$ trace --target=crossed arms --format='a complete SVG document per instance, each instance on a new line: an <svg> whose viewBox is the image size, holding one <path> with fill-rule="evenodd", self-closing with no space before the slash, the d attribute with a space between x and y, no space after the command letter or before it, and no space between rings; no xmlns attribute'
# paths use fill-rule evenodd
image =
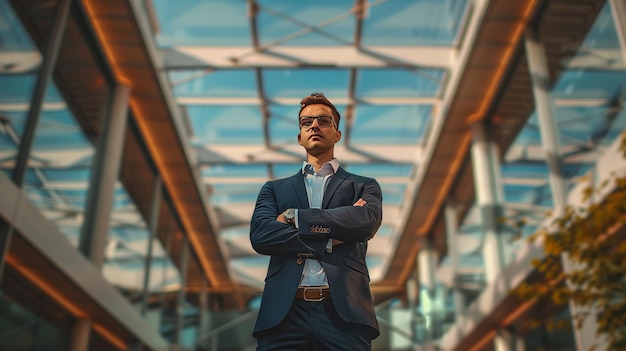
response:
<svg viewBox="0 0 626 351"><path fill-rule="evenodd" d="M286 256L297 255L303 252L310 252L318 256L324 255L325 247L329 239L333 239L333 244L356 242L364 242L370 239L379 228L382 218L382 195L379 184L373 179L367 180L357 201L348 205L325 209L298 209L298 218L299 228L295 228L285 223L281 213L287 208L279 208L277 199L278 195L275 182L267 182L260 191L252 218L251 223L250 239L253 247L258 253L266 255L282 255ZM310 230L316 226L324 226L329 232L321 234Z"/></svg>

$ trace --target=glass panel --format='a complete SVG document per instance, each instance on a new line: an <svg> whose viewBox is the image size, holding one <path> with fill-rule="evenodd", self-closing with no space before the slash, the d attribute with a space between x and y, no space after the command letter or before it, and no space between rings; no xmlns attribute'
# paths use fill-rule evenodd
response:
<svg viewBox="0 0 626 351"><path fill-rule="evenodd" d="M343 165L347 170L353 173L369 177L377 178L386 177L411 177L414 171L414 164L384 164L368 163L366 164L355 164Z"/></svg>
<svg viewBox="0 0 626 351"><path fill-rule="evenodd" d="M62 349L68 345L64 346L60 328L53 324L48 323L27 308L28 305L24 306L14 301L11 297L3 295L0 299L0 349L5 350L32 350L49 348L53 345L57 345L56 349Z"/></svg>
<svg viewBox="0 0 626 351"><path fill-rule="evenodd" d="M407 185L404 183L383 183L379 185L381 185L381 189L385 195L384 198L384 205L394 205L399 206L403 204L406 193Z"/></svg>
<svg viewBox="0 0 626 351"><path fill-rule="evenodd" d="M19 272L15 271L11 265L6 265L3 274L0 292L0 350L65 350L69 349L70 323L71 316L45 292L28 282ZM0 222L0 227L6 224Z"/></svg>
<svg viewBox="0 0 626 351"><path fill-rule="evenodd" d="M363 37L362 41L364 45L420 45L451 46L457 35L468 0L406 0L382 2L370 0L369 16L365 20L363 26Z"/></svg>
<svg viewBox="0 0 626 351"><path fill-rule="evenodd" d="M276 43L287 46L318 46L351 45L354 37L354 17L350 12L353 6L353 2L340 2L333 0L320 0L313 2L293 2L278 0L259 0L260 10L257 20L261 45Z"/></svg>
<svg viewBox="0 0 626 351"><path fill-rule="evenodd" d="M349 70L345 69L300 69L296 70L286 69L265 69L263 72L263 79L265 91L268 98L290 98L301 99L314 92L322 92L334 103L333 99L342 98L347 98L347 94Z"/></svg>
<svg viewBox="0 0 626 351"><path fill-rule="evenodd" d="M41 54L36 48L7 0L0 0L0 60L2 64L0 71L0 168L7 176L11 176L25 121L36 78L36 71L41 61ZM46 101L59 101L58 97L47 96Z"/></svg>
<svg viewBox="0 0 626 351"><path fill-rule="evenodd" d="M298 121L298 115L300 108L299 104L288 105L290 106L283 105L271 104L269 108L271 117L269 123L271 145L294 145L297 140L297 136L299 132ZM339 113L342 114L343 110L338 106L337 106Z"/></svg>
<svg viewBox="0 0 626 351"><path fill-rule="evenodd" d="M260 184L212 184L211 186L212 192L210 196L210 202L219 207L225 205L242 204L255 202L260 188Z"/></svg>
<svg viewBox="0 0 626 351"><path fill-rule="evenodd" d="M351 142L354 145L370 145L374 144L387 145L418 145L422 139L432 111L432 107L428 105L398 105L394 106L386 105L359 105L352 127Z"/></svg>
<svg viewBox="0 0 626 351"><path fill-rule="evenodd" d="M290 164L275 164L273 168L275 178L282 178L291 176L302 169L302 162L298 162L300 163ZM305 159L304 153L303 152L303 162Z"/></svg>
<svg viewBox="0 0 626 351"><path fill-rule="evenodd" d="M83 129L94 131L93 125L100 126L100 119L108 101L108 77L101 68L85 37L80 35L65 35L59 51L59 63L54 73L65 89L63 95L55 82L49 81L44 97L24 183L24 189L33 203L66 235L72 243L76 244L84 216L84 210L95 140L89 139ZM1 10L0 19L0 53L4 66L9 68L0 75L0 114L3 118L0 141L1 165L5 170L13 166L18 147L21 143L36 79L36 74L41 58L7 1L1 0L0 5ZM78 25L73 14L68 18L67 31L74 31ZM75 102L86 96L90 98L88 111ZM43 19L31 25L35 33L48 22ZM84 79L73 81L71 85L66 83L78 74ZM52 16L55 12L51 10L41 14ZM43 42L49 40L44 35ZM92 138L98 133L91 133Z"/></svg>
<svg viewBox="0 0 626 351"><path fill-rule="evenodd" d="M248 165L227 165L214 165L205 167L201 170L201 174L205 181L211 181L211 178L255 178L260 177L264 178L267 177L267 165L261 165L252 164Z"/></svg>
<svg viewBox="0 0 626 351"><path fill-rule="evenodd" d="M415 70L399 69L394 70L386 69L360 69L359 73L356 93L358 97L389 97L393 98L406 97L434 97L438 95L445 72L444 70L428 69L419 69Z"/></svg>
<svg viewBox="0 0 626 351"><path fill-rule="evenodd" d="M613 103L609 101L602 106L584 107L586 106L566 107L557 107L555 113L557 117L558 128L561 140L561 144L564 148L567 156L572 156L575 151L582 152L587 150L591 147L600 144L606 146L610 144L621 132L626 126L626 120L623 116L624 112L616 101Z"/></svg>
<svg viewBox="0 0 626 351"><path fill-rule="evenodd" d="M157 35L157 43L163 46L190 45L233 46L244 46L251 45L250 38L250 28L248 23L246 1L212 0L188 0L180 2L175 2L168 0L153 0L154 5L158 19L160 31Z"/></svg>
<svg viewBox="0 0 626 351"><path fill-rule="evenodd" d="M257 97L255 72L251 70L224 70L226 71L202 72L199 74L195 72L183 71L174 72L170 73L170 79L174 88L175 95L179 97L206 97L213 98L236 97L240 98L251 97Z"/></svg>
<svg viewBox="0 0 626 351"><path fill-rule="evenodd" d="M114 285L135 305L140 306L137 296L141 296L146 273L145 268L151 236L148 226L153 212L155 171L139 138L132 129L128 129L125 136L123 158L118 182L116 186L112 212L109 223L103 275ZM178 269L172 262L172 254L166 246L170 237L181 231L172 214L166 193L161 193L161 202L159 210L157 237L152 243L151 269L147 287L148 297L179 288L181 276ZM160 315L158 307L156 311L148 309L150 320L156 328L160 323Z"/></svg>
<svg viewBox="0 0 626 351"><path fill-rule="evenodd" d="M68 237L72 243L77 244L85 207L94 147L86 137L73 114L63 103L53 104L55 99L59 96L54 85L50 84L42 112L32 149L27 176L24 182L24 189L29 194L29 198L37 205L46 217L54 222ZM23 128L19 128L17 136L17 141L21 139ZM22 126L27 112L21 113ZM55 179L50 179L47 175L54 175Z"/></svg>
<svg viewBox="0 0 626 351"><path fill-rule="evenodd" d="M261 144L264 142L262 130L262 118L260 109L257 107L243 106L187 106L187 111L194 135L191 140L191 143L196 146L222 144Z"/></svg>

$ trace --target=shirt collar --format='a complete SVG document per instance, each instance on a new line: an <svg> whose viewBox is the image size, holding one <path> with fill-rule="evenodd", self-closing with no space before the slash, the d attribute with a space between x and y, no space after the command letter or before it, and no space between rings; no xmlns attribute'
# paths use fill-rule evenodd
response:
<svg viewBox="0 0 626 351"><path fill-rule="evenodd" d="M326 163L328 163L332 166L333 170L333 173L336 173L340 166L339 161L335 158L334 158L330 161ZM301 171L304 175L306 172L306 166L310 164L305 161L303 161L303 163Z"/></svg>

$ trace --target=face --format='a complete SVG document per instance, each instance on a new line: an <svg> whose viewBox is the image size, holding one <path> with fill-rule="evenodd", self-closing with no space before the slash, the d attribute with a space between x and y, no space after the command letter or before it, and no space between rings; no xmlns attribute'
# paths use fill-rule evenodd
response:
<svg viewBox="0 0 626 351"><path fill-rule="evenodd" d="M333 116L333 122L331 126L326 128L321 128L317 119L314 119L312 124L310 126L300 128L300 132L298 135L298 142L306 149L308 154L317 155L330 150L331 154L335 144L341 139L341 132L336 128L337 124ZM332 109L326 105L320 104L313 104L305 107L301 112L300 117L309 117L332 116Z"/></svg>

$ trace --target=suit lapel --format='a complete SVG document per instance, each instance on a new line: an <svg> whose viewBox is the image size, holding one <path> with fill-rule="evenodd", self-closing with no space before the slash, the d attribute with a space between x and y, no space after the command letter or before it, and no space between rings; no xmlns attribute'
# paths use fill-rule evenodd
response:
<svg viewBox="0 0 626 351"><path fill-rule="evenodd" d="M330 201L338 188L348 176L348 174L343 168L339 167L336 173L331 177L325 190L322 204L322 208L327 208Z"/></svg>
<svg viewBox="0 0 626 351"><path fill-rule="evenodd" d="M302 172L298 172L298 173L291 177L291 183L295 191L295 195L298 199L300 203L299 204L299 208L309 208L308 198L305 184L304 180L304 176Z"/></svg>

